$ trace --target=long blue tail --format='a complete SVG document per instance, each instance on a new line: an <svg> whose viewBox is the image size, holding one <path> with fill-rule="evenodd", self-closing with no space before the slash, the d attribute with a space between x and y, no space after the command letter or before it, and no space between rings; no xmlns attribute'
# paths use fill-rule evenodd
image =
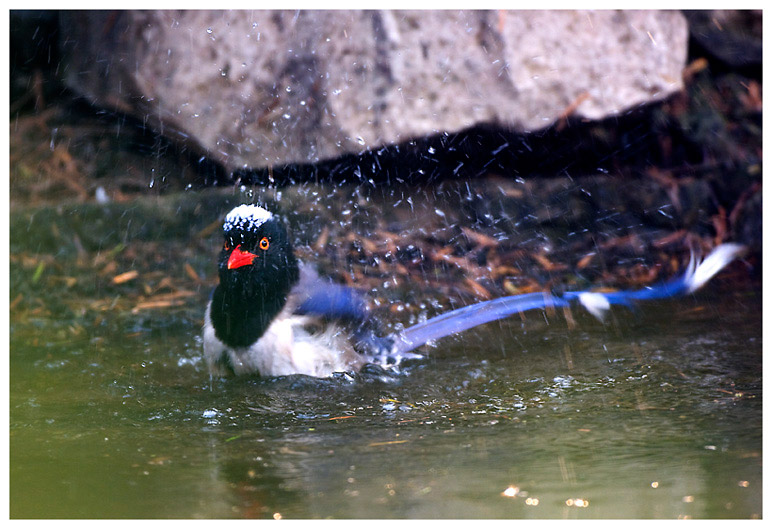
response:
<svg viewBox="0 0 772 529"><path fill-rule="evenodd" d="M394 341L392 354L406 358L418 356L406 353L430 341L461 332L485 323L505 318L514 314L534 309L544 309L550 307L565 307L577 302L598 318L602 318L605 312L613 305L630 305L637 301L669 298L687 294L696 291L728 264L746 250L744 246L732 243L726 243L715 248L703 261L699 262L693 254L686 270L682 276L662 284L634 291L620 291L608 293L586 291L568 292L558 296L547 293L534 293L504 297L482 302L445 313L413 326L391 336Z"/></svg>

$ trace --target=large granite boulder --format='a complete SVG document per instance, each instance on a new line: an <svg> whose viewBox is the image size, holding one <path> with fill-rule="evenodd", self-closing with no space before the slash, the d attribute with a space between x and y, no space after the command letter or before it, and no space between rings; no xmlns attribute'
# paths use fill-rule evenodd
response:
<svg viewBox="0 0 772 529"><path fill-rule="evenodd" d="M131 114L224 165L229 170L321 161L441 132L455 132L483 123L519 131L540 130L568 114L596 120L663 97L682 89L681 72L687 56L688 31L684 16L673 11L230 11L65 12L61 18L61 44L64 60L61 70L67 85L93 102Z"/></svg>

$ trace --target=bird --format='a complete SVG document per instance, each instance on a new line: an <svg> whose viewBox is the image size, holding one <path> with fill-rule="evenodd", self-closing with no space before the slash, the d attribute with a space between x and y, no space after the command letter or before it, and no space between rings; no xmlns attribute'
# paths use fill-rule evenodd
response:
<svg viewBox="0 0 772 529"><path fill-rule="evenodd" d="M541 292L507 296L480 302L447 312L407 328L383 335L380 322L369 311L365 298L356 290L320 276L313 266L297 258L286 226L281 217L256 204L240 204L225 216L223 227L224 242L218 257L218 281L205 310L203 330L204 355L211 376L254 375L269 377L300 375L324 378L340 372L355 372L367 365L396 366L407 360L424 358L423 354L414 351L426 343L525 311L578 305L599 319L614 305L631 306L638 302L684 296L699 289L728 264L743 254L746 247L736 243L722 243L701 261L693 253L684 273L669 281L642 289L608 292L570 291L560 294Z"/></svg>

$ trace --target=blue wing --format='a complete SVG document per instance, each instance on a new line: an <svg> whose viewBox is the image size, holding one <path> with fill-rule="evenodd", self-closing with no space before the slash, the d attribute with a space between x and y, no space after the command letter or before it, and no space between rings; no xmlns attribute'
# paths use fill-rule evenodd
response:
<svg viewBox="0 0 772 529"><path fill-rule="evenodd" d="M294 313L319 317L329 320L338 320L349 328L354 348L368 356L372 362L383 365L395 365L405 359L422 357L421 355L404 352L401 356L393 354L394 340L391 336L382 336L377 320L372 318L364 296L357 290L320 277L313 268L303 265L301 269L301 279L291 294L298 301Z"/></svg>
<svg viewBox="0 0 772 529"><path fill-rule="evenodd" d="M368 318L368 308L364 298L357 290L330 282L320 281L311 289L304 292L304 298L295 311L297 314L321 316L330 319L337 319L357 321L362 321Z"/></svg>
<svg viewBox="0 0 772 529"><path fill-rule="evenodd" d="M294 312L303 315L316 316L331 320L342 320L355 323L360 323L369 319L369 310L364 296L357 290L334 282L328 278L321 277L313 266L300 261L300 277L298 282L292 290L289 295L294 301Z"/></svg>
<svg viewBox="0 0 772 529"><path fill-rule="evenodd" d="M670 298L690 293L698 289L729 263L745 251L745 247L737 244L727 243L716 247L703 262L698 263L693 254L686 271L682 276L666 283L634 291L622 291L606 293L588 291L568 292L559 296L547 293L535 293L504 297L471 305L442 314L392 335L394 341L393 354L404 357L406 353L428 342L525 311L553 307L565 307L577 302L599 319L613 305L630 305L638 301Z"/></svg>

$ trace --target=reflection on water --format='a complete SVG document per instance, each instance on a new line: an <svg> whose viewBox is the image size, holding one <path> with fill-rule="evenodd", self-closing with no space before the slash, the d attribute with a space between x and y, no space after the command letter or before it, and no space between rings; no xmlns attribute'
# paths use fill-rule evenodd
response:
<svg viewBox="0 0 772 529"><path fill-rule="evenodd" d="M761 299L757 292L736 293L723 290L719 282L693 298L651 306L636 313L618 311L605 325L580 315L573 329L563 319L536 314L493 324L439 343L426 360L405 366L401 373L373 372L323 381L304 378L210 380L202 361L196 320L157 321L150 332L128 331L124 321L105 321L83 333L69 331L66 323L31 319L11 324L11 517L64 517L503 518L577 518L642 517L745 518L761 516Z"/></svg>

